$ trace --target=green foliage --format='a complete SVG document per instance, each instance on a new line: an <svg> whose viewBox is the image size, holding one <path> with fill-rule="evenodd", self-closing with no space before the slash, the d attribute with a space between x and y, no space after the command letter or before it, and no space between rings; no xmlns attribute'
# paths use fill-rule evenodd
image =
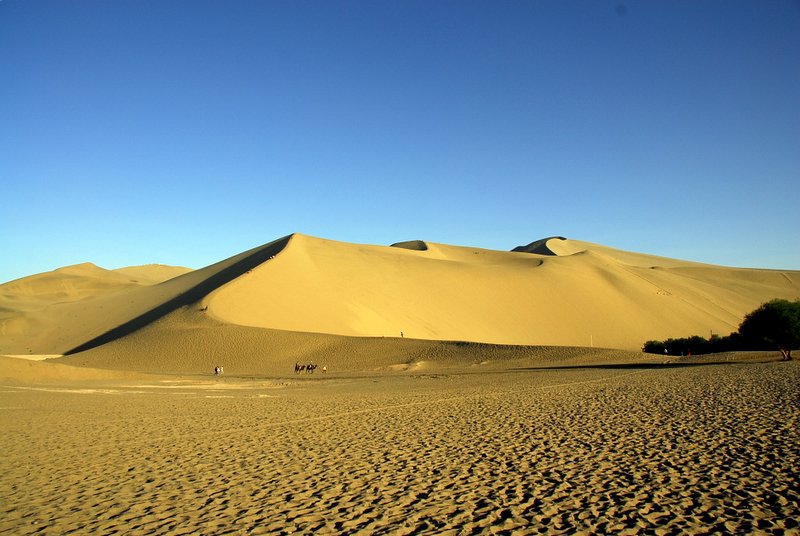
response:
<svg viewBox="0 0 800 536"><path fill-rule="evenodd" d="M755 349L769 349L776 348L780 350L785 360L791 359L791 349L800 348L800 300L790 301L782 299L775 299L763 304L757 309L746 315L739 328L739 332L744 340L746 345Z"/></svg>
<svg viewBox="0 0 800 536"><path fill-rule="evenodd" d="M695 335L690 337L680 338L670 338L663 341L655 340L647 341L643 347L643 351L648 353L661 354L675 356L704 354L738 350L742 349L740 339L737 332L727 336L721 337L717 335L712 335L710 339Z"/></svg>
<svg viewBox="0 0 800 536"><path fill-rule="evenodd" d="M779 349L786 360L791 359L791 350L800 348L800 300L790 301L782 299L775 299L763 304L757 309L746 315L738 331L725 336L712 335L709 340L697 335L683 338L670 338L663 341L655 340L647 341L643 347L643 352L675 356L703 354L742 350L766 350Z"/></svg>

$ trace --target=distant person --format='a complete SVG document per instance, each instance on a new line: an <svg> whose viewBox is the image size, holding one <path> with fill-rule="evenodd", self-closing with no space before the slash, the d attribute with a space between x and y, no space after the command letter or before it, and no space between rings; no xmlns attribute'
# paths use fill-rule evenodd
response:
<svg viewBox="0 0 800 536"><path fill-rule="evenodd" d="M400 332L401 338L405 337L404 336L404 335L403 331Z"/></svg>

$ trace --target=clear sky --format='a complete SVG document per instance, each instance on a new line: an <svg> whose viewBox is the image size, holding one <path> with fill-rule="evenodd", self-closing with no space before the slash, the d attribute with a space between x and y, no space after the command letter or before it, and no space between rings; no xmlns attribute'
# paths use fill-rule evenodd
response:
<svg viewBox="0 0 800 536"><path fill-rule="evenodd" d="M106 268L153 263L201 267L293 232L356 243L383 244L412 239L506 250L553 234L639 252L733 266L800 269L800 2L787 0L555 1L359 1L1 0L0 13L0 282L88 260Z"/></svg>

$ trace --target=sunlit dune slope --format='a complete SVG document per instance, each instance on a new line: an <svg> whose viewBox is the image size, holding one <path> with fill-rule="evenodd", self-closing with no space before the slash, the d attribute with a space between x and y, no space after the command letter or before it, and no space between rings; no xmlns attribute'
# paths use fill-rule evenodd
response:
<svg viewBox="0 0 800 536"><path fill-rule="evenodd" d="M221 322L256 327L357 336L414 338L473 341L504 344L594 346L636 349L648 338L714 333L727 334L736 329L744 314L770 298L800 296L800 272L726 268L621 251L584 242L553 238L545 244L551 255L497 251L412 241L389 247L350 244L295 234L277 257L210 293L202 302L211 316Z"/></svg>

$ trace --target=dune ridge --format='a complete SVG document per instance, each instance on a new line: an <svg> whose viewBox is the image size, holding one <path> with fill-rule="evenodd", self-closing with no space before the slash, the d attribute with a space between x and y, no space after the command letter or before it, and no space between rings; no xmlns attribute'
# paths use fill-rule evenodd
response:
<svg viewBox="0 0 800 536"><path fill-rule="evenodd" d="M195 303L214 289L238 277L281 252L289 240L288 236L204 269L201 278L197 280L198 273L187 274L185 283L181 277L180 285L169 294L166 299L135 317L65 352L66 355L77 353L104 344L133 332L173 311L179 307ZM172 279L167 284L176 280Z"/></svg>
<svg viewBox="0 0 800 536"><path fill-rule="evenodd" d="M80 272L105 273L100 284L113 287L106 291L82 290L69 299L48 295L48 289L71 285L71 280L60 276L58 270L25 278L0 286L0 354L61 354L72 353L110 341L142 327L180 306L196 301L216 286L240 275L260 263L279 253L289 239L284 237L198 270L191 271L156 284L144 285L131 282L130 274L107 271L91 265L77 265ZM67 271L72 278L77 267L68 267ZM134 266L133 271L142 273L143 268ZM41 283L44 287L37 289L33 286ZM117 284L122 279L125 283Z"/></svg>
<svg viewBox="0 0 800 536"><path fill-rule="evenodd" d="M291 332L318 342L320 335L391 340L461 341L518 347L547 346L614 348L637 352L646 339L735 331L744 314L768 299L800 297L800 271L729 268L635 253L555 236L528 244L529 251L507 252L418 241L399 242L392 247L344 243L295 233L209 266L152 285L136 279L139 275L167 270L136 268L107 271L93 265L78 265L0 286L0 354L77 354L133 335L175 312L180 322L164 322L178 331L150 330L164 340L187 333L201 341L224 325L278 333ZM257 354L259 346L247 347L227 339L247 354ZM89 289L75 285L93 279ZM179 316L182 310L198 314Z"/></svg>
<svg viewBox="0 0 800 536"><path fill-rule="evenodd" d="M131 266L114 269L113 271L128 276L135 282L141 282L147 284L156 284L193 271L192 269L184 267L158 264L148 264L146 265Z"/></svg>

